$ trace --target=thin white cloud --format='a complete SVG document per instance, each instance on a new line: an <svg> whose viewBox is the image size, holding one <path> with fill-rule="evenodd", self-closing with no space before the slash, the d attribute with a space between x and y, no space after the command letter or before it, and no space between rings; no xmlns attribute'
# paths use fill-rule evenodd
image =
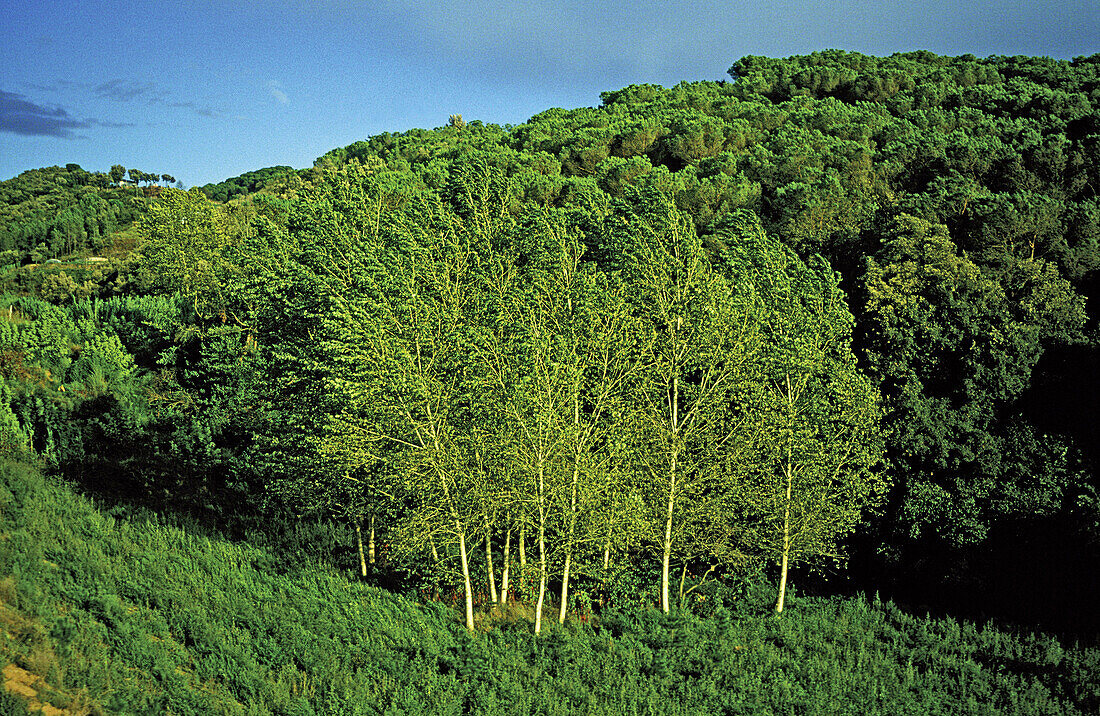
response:
<svg viewBox="0 0 1100 716"><path fill-rule="evenodd" d="M167 92L157 86L154 82L148 81L144 82L130 79L113 79L95 86L93 91L98 97L120 102L126 102L136 99L144 99L151 104L162 103Z"/></svg>
<svg viewBox="0 0 1100 716"><path fill-rule="evenodd" d="M50 84L41 84L23 83L24 87L44 92L67 95L75 91L90 93L98 98L123 103L142 101L151 106L163 106L189 110L201 116L213 118L220 116L220 112L210 107L191 101L172 101L172 92L152 81L144 81L116 78L97 84L91 84L61 79L55 80Z"/></svg>
<svg viewBox="0 0 1100 716"><path fill-rule="evenodd" d="M281 89L281 85L275 80L271 80L266 83L269 92L272 97L281 104L285 105L289 103L289 99L286 93Z"/></svg>

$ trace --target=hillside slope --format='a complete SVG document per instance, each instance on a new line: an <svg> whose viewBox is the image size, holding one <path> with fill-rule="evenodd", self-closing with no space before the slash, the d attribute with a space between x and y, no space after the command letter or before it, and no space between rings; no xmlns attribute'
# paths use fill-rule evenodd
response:
<svg viewBox="0 0 1100 716"><path fill-rule="evenodd" d="M574 623L534 640L525 621L482 622L482 632L468 636L455 613L438 603L421 604L350 579L312 554L288 564L268 548L225 540L144 512L113 515L28 466L5 462L0 468L0 599L4 600L0 657L39 679L37 697L71 713L281 714L468 713L921 713L1093 713L1100 705L1100 650L1067 647L1043 635L1011 635L993 628L913 617L877 600L800 600L779 620L750 595L704 619L685 612L606 615L598 625Z"/></svg>

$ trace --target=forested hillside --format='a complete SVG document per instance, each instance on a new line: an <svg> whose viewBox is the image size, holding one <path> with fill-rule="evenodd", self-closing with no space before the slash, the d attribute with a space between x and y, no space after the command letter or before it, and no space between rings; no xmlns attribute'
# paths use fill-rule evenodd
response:
<svg viewBox="0 0 1100 716"><path fill-rule="evenodd" d="M880 592L912 608L1057 632L1089 643L1100 631L1094 609L1100 563L1095 290L1100 257L1100 58L940 57L923 51L884 58L829 51L785 59L745 57L730 68L731 81L632 86L603 94L600 107L547 110L519 126L500 127L453 116L444 128L379 135L327 153L307 171L273 167L200 189L150 191L135 226L137 245L106 290L14 292L0 299L0 442L11 460L34 461L99 500L179 514L235 539L289 521L340 524L357 576L422 599L452 601L471 631L491 605L517 598L534 634L616 612L735 609L748 584L769 584L771 609L783 613L791 583L821 594ZM96 246L91 228L73 246ZM107 202L91 191L79 206ZM4 248L30 251L21 237Z"/></svg>
<svg viewBox="0 0 1100 716"><path fill-rule="evenodd" d="M210 199L223 202L237 197L254 193L279 180L296 174L295 170L288 166L276 166L244 173L237 177L231 178L217 184L207 184L200 188Z"/></svg>
<svg viewBox="0 0 1100 716"><path fill-rule="evenodd" d="M151 174L135 169L130 171L131 181L124 182L125 168L118 164L111 173L87 172L74 163L63 168L57 167L30 170L0 184L0 264L40 263L48 259L89 249L98 250L110 245L111 234L128 226L142 214L149 198L157 196L160 182L170 183L176 180L168 175ZM139 181L147 182L145 187L140 187Z"/></svg>
<svg viewBox="0 0 1100 716"><path fill-rule="evenodd" d="M136 240L132 226L159 194L161 182L169 185L176 180L168 174L152 174L136 169L129 170L130 180L126 180L127 169L116 164L109 173L86 171L76 164L68 164L65 168L51 167L26 171L14 178L0 183L0 292L41 297L56 303L109 296L124 291L129 278L128 258Z"/></svg>

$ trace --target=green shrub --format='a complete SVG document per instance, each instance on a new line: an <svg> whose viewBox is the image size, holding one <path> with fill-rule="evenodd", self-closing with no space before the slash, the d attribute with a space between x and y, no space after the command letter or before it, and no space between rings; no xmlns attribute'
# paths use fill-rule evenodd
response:
<svg viewBox="0 0 1100 716"><path fill-rule="evenodd" d="M588 622L572 619L536 638L522 608L483 619L484 633L468 634L453 609L439 602L420 603L363 583L319 559L304 557L267 532L264 546L231 542L200 528L134 508L110 517L64 486L25 465L0 462L0 565L10 576L0 584L3 601L27 618L6 645L13 660L41 665L48 682L60 693L79 694L105 712L300 714L443 713L787 713L956 714L961 713L1086 714L1100 709L1100 650L1065 645L1048 636L911 615L891 603L861 598L797 599L780 619L772 613L773 587L757 575L701 587L711 606L666 614L654 609L606 610ZM269 567L294 553L294 566L279 573ZM326 531L305 527L287 543Z"/></svg>
<svg viewBox="0 0 1100 716"><path fill-rule="evenodd" d="M4 689L0 689L0 716L30 716L30 712L24 699L17 695Z"/></svg>

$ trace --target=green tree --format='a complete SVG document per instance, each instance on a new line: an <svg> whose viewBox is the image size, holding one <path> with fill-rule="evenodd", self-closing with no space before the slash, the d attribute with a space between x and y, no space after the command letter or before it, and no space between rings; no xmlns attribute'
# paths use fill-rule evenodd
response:
<svg viewBox="0 0 1100 716"><path fill-rule="evenodd" d="M504 430L509 439L503 447L506 461L518 479L513 492L522 543L529 523L536 539L538 566L538 594L535 607L535 631L540 633L549 573L551 522L563 499L562 488L565 453L568 445L571 407L569 392L572 365L565 360L562 325L567 297L554 285L551 271L533 271L521 276L509 269L498 279L496 294L500 319L485 348L485 363L500 405L507 420ZM506 284L499 279L511 278Z"/></svg>
<svg viewBox="0 0 1100 716"><path fill-rule="evenodd" d="M571 367L567 406L572 408L567 434L565 483L562 502L562 549L564 553L558 622L564 622L569 602L570 579L577 557L601 542L603 549L602 572L606 573L612 533L621 546L628 546L637 533L636 522L642 516L626 513L621 498L625 492L616 449L630 423L631 401L636 398L645 370L645 352L641 343L648 335L640 319L632 312L622 281L596 270L594 263L578 264L580 246L564 252L566 260L559 289L567 296L561 342L565 352L560 361Z"/></svg>
<svg viewBox="0 0 1100 716"><path fill-rule="evenodd" d="M1038 259L1009 260L999 271L984 269L958 250L945 227L902 214L888 231L880 257L867 261L866 288L867 353L872 374L882 382L890 437L888 454L897 492L889 520L908 530L911 539L926 537L958 546L983 541L992 523L1026 503L1029 510L1051 511L1060 504L1064 466L1049 464L1042 476L1012 467L1031 458L1017 451L1031 440L1020 441L1010 407L1028 384L1029 376L1048 344L1076 341L1086 318L1083 300L1051 264ZM1031 495L1025 502L1012 496L1022 493Z"/></svg>
<svg viewBox="0 0 1100 716"><path fill-rule="evenodd" d="M789 250L770 243L758 228L726 241L754 267L754 284L764 297L764 348L759 379L746 393L743 413L754 422L753 432L761 437L745 484L737 492L748 545L779 563L780 575L776 612L783 611L790 565L841 556L841 542L885 496L886 484L880 464L883 452L882 417L877 388L858 370L851 346L852 319L836 275L820 257L806 265Z"/></svg>
<svg viewBox="0 0 1100 716"><path fill-rule="evenodd" d="M740 555L730 519L731 471L720 469L719 455L729 464L739 463L734 456L750 442L742 432L744 423L728 408L740 384L752 380L753 359L760 348L760 323L764 309L745 277L720 273L712 264L689 218L677 210L667 196L656 193L640 196L637 213L627 214L617 228L625 246L625 269L636 311L645 321L645 387L637 410L635 459L650 525L649 539L656 545L660 563L660 605L666 613L671 608L670 579L672 559L726 560Z"/></svg>
<svg viewBox="0 0 1100 716"><path fill-rule="evenodd" d="M395 542L408 553L450 545L457 551L464 594L467 627L473 629L473 587L470 563L471 549L485 521L481 500L491 493L486 472L478 468L478 452L486 431L473 420L480 378L470 360L481 318L481 261L488 256L483 212L462 216L435 197L419 194L406 205L386 206L394 197L356 170L334 176L332 185L306 200L292 222L312 244L307 260L322 288L318 336L323 347L317 371L333 399L316 407L315 417L323 433L317 451L328 460L327 482L375 480L362 494L388 494L391 500L408 499L394 529ZM387 474L395 481L388 484L376 481Z"/></svg>
<svg viewBox="0 0 1100 716"><path fill-rule="evenodd" d="M231 274L238 270L230 252L231 246L252 230L249 226L236 222L228 211L211 203L199 189L193 189L187 192L167 188L140 223L140 261L137 272L139 280L146 291L179 293L191 301L198 315L206 320L218 314L224 319L233 315L230 309L232 296L227 292Z"/></svg>

